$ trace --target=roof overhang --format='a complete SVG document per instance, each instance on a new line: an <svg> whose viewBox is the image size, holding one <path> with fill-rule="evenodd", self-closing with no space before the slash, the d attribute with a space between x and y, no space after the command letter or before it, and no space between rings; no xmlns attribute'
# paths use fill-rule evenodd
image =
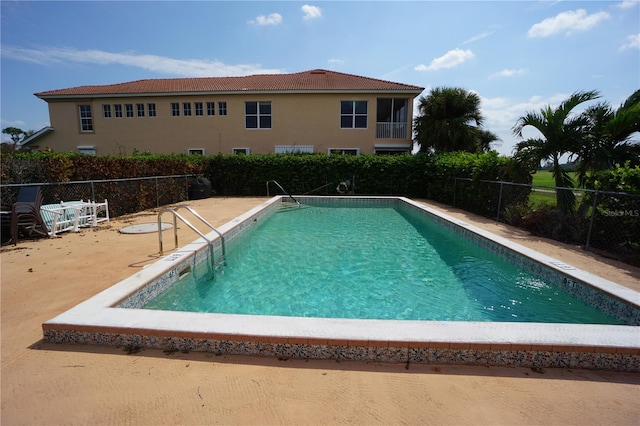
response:
<svg viewBox="0 0 640 426"><path fill-rule="evenodd" d="M36 94L34 95L45 101L62 100L83 99L106 98L121 98L144 97L166 97L189 96L232 95L267 95L290 94L359 94L392 95L410 95L414 97L419 95L423 91L409 90L373 90L369 89L365 90L344 89L344 90L333 89L331 90L245 90L223 91L172 92L161 93L157 92L98 94L53 95L44 95Z"/></svg>
<svg viewBox="0 0 640 426"><path fill-rule="evenodd" d="M21 142L20 146L24 146L54 131L54 128L50 126L45 127L26 138Z"/></svg>

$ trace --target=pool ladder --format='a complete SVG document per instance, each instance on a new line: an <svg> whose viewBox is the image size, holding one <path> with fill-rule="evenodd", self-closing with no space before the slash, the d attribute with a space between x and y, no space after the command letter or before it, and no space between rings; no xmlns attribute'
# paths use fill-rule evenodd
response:
<svg viewBox="0 0 640 426"><path fill-rule="evenodd" d="M220 265L225 266L226 264L226 257L225 238L219 231L192 208L186 205L177 205L175 206L161 209L158 214L159 251L161 257L163 254L162 221L162 215L164 212L168 212L172 214L173 218L174 240L176 250L178 246L177 219L179 219L208 243L210 255L210 261L212 269L212 274L216 267L214 259L214 248L213 241L209 239L190 222L176 211L180 209L185 209L192 213L197 218L212 230L217 233L221 240L222 258Z"/></svg>
<svg viewBox="0 0 640 426"><path fill-rule="evenodd" d="M267 197L269 197L269 185L270 183L274 183L277 187L296 203L299 208L300 206L300 202L296 199L288 192L275 180L268 180L266 184L267 193Z"/></svg>

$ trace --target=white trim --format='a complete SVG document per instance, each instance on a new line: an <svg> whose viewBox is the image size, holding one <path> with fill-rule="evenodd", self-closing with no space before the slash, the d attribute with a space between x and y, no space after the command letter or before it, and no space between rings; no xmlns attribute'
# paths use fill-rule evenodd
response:
<svg viewBox="0 0 640 426"><path fill-rule="evenodd" d="M205 155L205 149L203 148L188 148L187 150L187 154L190 155Z"/></svg>

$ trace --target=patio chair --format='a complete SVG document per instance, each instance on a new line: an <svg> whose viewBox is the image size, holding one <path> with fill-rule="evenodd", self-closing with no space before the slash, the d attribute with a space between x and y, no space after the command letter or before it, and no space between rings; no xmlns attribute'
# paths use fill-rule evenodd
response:
<svg viewBox="0 0 640 426"><path fill-rule="evenodd" d="M30 237L35 233L44 236L48 235L48 229L42 218L40 211L42 203L42 193L40 187L22 187L19 191L16 202L13 204L11 212L11 240L16 244L21 231L27 233Z"/></svg>

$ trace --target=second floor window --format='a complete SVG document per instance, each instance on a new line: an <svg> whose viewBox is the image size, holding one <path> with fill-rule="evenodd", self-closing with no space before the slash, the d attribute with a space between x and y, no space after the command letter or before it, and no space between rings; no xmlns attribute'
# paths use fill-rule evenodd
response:
<svg viewBox="0 0 640 426"><path fill-rule="evenodd" d="M106 118L111 118L111 105L107 104L103 104L103 117Z"/></svg>
<svg viewBox="0 0 640 426"><path fill-rule="evenodd" d="M79 105L80 128L82 132L93 132L91 105Z"/></svg>
<svg viewBox="0 0 640 426"><path fill-rule="evenodd" d="M180 112L179 103L171 103L171 108L172 116L179 116L180 114Z"/></svg>
<svg viewBox="0 0 640 426"><path fill-rule="evenodd" d="M367 128L367 101L341 101L340 120L340 127L344 129L348 128L359 129Z"/></svg>
<svg viewBox="0 0 640 426"><path fill-rule="evenodd" d="M218 102L218 107L219 115L224 116L228 115L227 114L227 103L225 102Z"/></svg>
<svg viewBox="0 0 640 426"><path fill-rule="evenodd" d="M144 108L144 104L138 104L136 105L137 111L137 117L144 117L145 115Z"/></svg>
<svg viewBox="0 0 640 426"><path fill-rule="evenodd" d="M202 116L203 114L203 106L202 102L196 102L195 104L194 102L195 114L197 116Z"/></svg>
<svg viewBox="0 0 640 426"><path fill-rule="evenodd" d="M122 105L120 104L115 104L114 107L115 117L118 118L122 118Z"/></svg>
<svg viewBox="0 0 640 426"><path fill-rule="evenodd" d="M212 116L215 115L215 102L208 102L206 103L207 109L207 114L208 116Z"/></svg>
<svg viewBox="0 0 640 426"><path fill-rule="evenodd" d="M272 127L271 102L245 102L245 127L248 129L269 129Z"/></svg>
<svg viewBox="0 0 640 426"><path fill-rule="evenodd" d="M156 107L155 103L149 103L148 105L147 103L148 112L148 116L151 117L155 117L156 115Z"/></svg>
<svg viewBox="0 0 640 426"><path fill-rule="evenodd" d="M187 103L183 103L183 115L186 116L191 116L191 103L185 102Z"/></svg>
<svg viewBox="0 0 640 426"><path fill-rule="evenodd" d="M126 117L131 118L133 117L133 105L131 104L125 104L126 116Z"/></svg>

